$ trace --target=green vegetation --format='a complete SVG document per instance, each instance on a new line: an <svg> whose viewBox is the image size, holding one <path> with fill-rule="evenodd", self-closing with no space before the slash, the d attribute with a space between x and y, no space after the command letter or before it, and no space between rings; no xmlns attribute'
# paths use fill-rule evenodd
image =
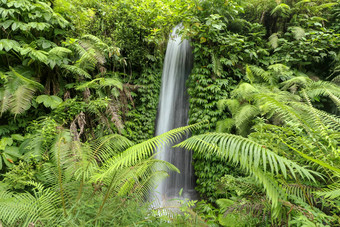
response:
<svg viewBox="0 0 340 227"><path fill-rule="evenodd" d="M340 226L340 117L340 0L119 0L115 1L43 0L0 0L0 226L274 226ZM187 82L190 98L189 125L154 137L162 68L169 32L178 23L183 23L182 37L190 40L194 55L194 66ZM179 213L159 216L159 210L151 209L147 199L150 189L171 171L179 171L175 166L154 158L154 149L168 143L194 151L194 165L200 199L196 201L180 201ZM189 132L193 135L181 143L176 142Z"/></svg>

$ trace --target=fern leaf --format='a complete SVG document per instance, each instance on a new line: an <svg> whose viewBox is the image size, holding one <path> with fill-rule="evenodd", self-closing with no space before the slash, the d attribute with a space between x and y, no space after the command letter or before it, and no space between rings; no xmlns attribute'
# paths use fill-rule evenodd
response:
<svg viewBox="0 0 340 227"><path fill-rule="evenodd" d="M10 67L12 74L10 74L16 77L26 84L30 85L35 88L40 90L41 92L44 88L44 86L39 83L24 76L15 69L11 67Z"/></svg>
<svg viewBox="0 0 340 227"><path fill-rule="evenodd" d="M129 148L123 152L115 156L106 162L105 165L106 166L105 171L95 177L94 180L102 179L112 175L116 170L126 167L131 166L137 163L141 160L145 159L151 156L157 148L160 148L166 144L173 143L178 140L183 136L190 132L190 131L195 130L203 126L207 122L201 122L196 124L188 126L177 128L148 140L139 144L133 146Z"/></svg>
<svg viewBox="0 0 340 227"><path fill-rule="evenodd" d="M55 47L50 50L49 49L48 55L51 56L49 55L54 55L60 57L66 57L67 55L72 53L73 52L69 49L62 47L57 47L59 46Z"/></svg>
<svg viewBox="0 0 340 227"><path fill-rule="evenodd" d="M75 74L84 76L85 77L91 79L91 75L81 68L75 65L67 65L63 64L62 66L61 64L61 67Z"/></svg>
<svg viewBox="0 0 340 227"><path fill-rule="evenodd" d="M255 95L260 92L258 90L257 88L256 88L252 85L248 83L242 83L238 85L238 87L231 92L231 96L239 100L245 100L249 101L253 100ZM232 104L229 101L227 104L229 103Z"/></svg>
<svg viewBox="0 0 340 227"><path fill-rule="evenodd" d="M251 84L254 82L255 78L248 64L246 66L246 76L248 80L249 80Z"/></svg>
<svg viewBox="0 0 340 227"><path fill-rule="evenodd" d="M328 185L327 188L323 189L319 192L316 192L316 193L318 196L334 200L334 199L338 199L340 196L340 183L338 182L331 185Z"/></svg>
<svg viewBox="0 0 340 227"><path fill-rule="evenodd" d="M9 90L7 89L0 89L0 116L10 108L10 101L12 96Z"/></svg>
<svg viewBox="0 0 340 227"><path fill-rule="evenodd" d="M273 49L275 49L279 46L278 43L279 40L278 33L273 33L269 38L269 43Z"/></svg>
<svg viewBox="0 0 340 227"><path fill-rule="evenodd" d="M31 107L31 101L33 97L35 90L32 86L26 85L22 85L17 88L12 97L9 104L10 104L10 110L15 116L23 113Z"/></svg>
<svg viewBox="0 0 340 227"><path fill-rule="evenodd" d="M235 120L231 118L227 118L223 120L217 122L216 127L216 132L217 132L224 133L222 132L230 133L231 129L235 126Z"/></svg>
<svg viewBox="0 0 340 227"><path fill-rule="evenodd" d="M236 114L239 109L240 105L239 101L236 99L221 99L223 100L219 100L218 104L217 102L217 107L222 111L226 108L224 107L228 107L229 111L233 114L232 115Z"/></svg>
<svg viewBox="0 0 340 227"><path fill-rule="evenodd" d="M267 166L270 165L270 172L279 174L279 169L286 178L287 176L287 168L291 174L295 179L297 171L302 178L306 178L314 181L314 177L312 176L311 171L306 169L287 159L278 155L264 146L257 143L249 139L235 135L223 133L209 133L191 137L177 145L174 147L180 147L207 155L217 155L223 159L240 165L241 168L250 172L261 167L266 171Z"/></svg>
<svg viewBox="0 0 340 227"><path fill-rule="evenodd" d="M305 30L303 28L295 26L296 27L290 27L290 31L291 30L293 34L295 39L298 40L299 40L306 36Z"/></svg>
<svg viewBox="0 0 340 227"><path fill-rule="evenodd" d="M320 189L318 188L306 185L296 184L288 184L286 183L282 185L285 189L287 193L287 194L295 196L303 199L304 202L308 202L311 206L312 205L316 202L316 197L315 199L314 193L318 191Z"/></svg>
<svg viewBox="0 0 340 227"><path fill-rule="evenodd" d="M271 15L273 15L279 13L279 12L282 13L282 16L285 16L289 14L290 10L290 9L289 5L282 3L278 5L271 11Z"/></svg>
<svg viewBox="0 0 340 227"><path fill-rule="evenodd" d="M282 89L285 90L292 87L293 86L298 86L302 88L304 88L308 86L308 84L312 82L312 80L306 76L296 76L298 77L294 77L281 83L281 85L283 85Z"/></svg>
<svg viewBox="0 0 340 227"><path fill-rule="evenodd" d="M259 109L255 106L250 104L244 104L246 105L242 105L241 107L235 115L233 115L233 117L235 121L235 125L236 127L239 131L241 135L245 135L243 134L250 128L249 125L250 121L254 119L260 113Z"/></svg>
<svg viewBox="0 0 340 227"><path fill-rule="evenodd" d="M254 178L263 186L266 192L266 195L272 203L272 210L277 212L272 212L272 217L276 217L279 213L276 208L279 208L279 201L282 200L284 201L288 199L285 193L274 178L268 174L267 174L260 169L254 169L251 173Z"/></svg>

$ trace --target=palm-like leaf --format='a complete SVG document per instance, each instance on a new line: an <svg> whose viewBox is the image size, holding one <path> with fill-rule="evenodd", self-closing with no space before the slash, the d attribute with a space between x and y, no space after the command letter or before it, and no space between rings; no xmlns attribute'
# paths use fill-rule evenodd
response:
<svg viewBox="0 0 340 227"><path fill-rule="evenodd" d="M34 94L37 90L41 90L45 88L39 83L33 80L26 77L20 73L21 69L20 68L16 69L10 67L11 71L7 72L8 80L5 84L3 89L1 89L0 94L1 110L0 114L2 114L8 110L15 115L21 114L25 112L26 110L30 108L32 99Z"/></svg>
<svg viewBox="0 0 340 227"><path fill-rule="evenodd" d="M218 133L210 133L201 135L194 136L175 146L198 152L208 156L216 155L225 160L238 165L243 169L252 174L264 187L268 196L272 201L274 207L283 195L278 188L277 183L273 178L269 178L266 172L269 166L270 173L281 174L286 178L290 175L295 179L297 174L301 177L315 182L315 180L312 174L313 172L302 167L290 160L280 156L268 149L266 147L251 140L240 136L230 134ZM275 182L274 184L269 182Z"/></svg>
<svg viewBox="0 0 340 227"><path fill-rule="evenodd" d="M157 148L160 148L166 144L173 143L179 140L180 138L193 130L195 130L202 126L206 122L201 122L196 124L175 129L161 135L155 137L139 144L133 146L129 148L123 152L113 157L106 162L104 166L105 171L95 177L95 181L101 179L114 175L112 174L119 169L131 166L149 157L154 153Z"/></svg>
<svg viewBox="0 0 340 227"><path fill-rule="evenodd" d="M7 226L28 226L33 224L48 222L53 225L56 220L55 218L58 213L57 206L58 198L56 195L56 193L49 189L46 189L41 185L33 182L29 183L35 186L33 191L33 195L27 192L18 194L12 193L5 191L0 191L0 221Z"/></svg>

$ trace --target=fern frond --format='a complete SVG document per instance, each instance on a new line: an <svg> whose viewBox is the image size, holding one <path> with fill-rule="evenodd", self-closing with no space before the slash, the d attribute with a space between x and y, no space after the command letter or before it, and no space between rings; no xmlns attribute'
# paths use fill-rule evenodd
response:
<svg viewBox="0 0 340 227"><path fill-rule="evenodd" d="M340 183L338 182L331 185L328 185L327 188L323 189L319 192L316 192L316 195L322 197L329 199L338 199L340 196Z"/></svg>
<svg viewBox="0 0 340 227"><path fill-rule="evenodd" d="M91 154L95 160L96 158L102 162L103 162L107 160L118 153L132 146L133 144L130 140L125 137L118 134L114 134L112 135L106 136L99 138L92 143L91 144L91 150L92 150Z"/></svg>
<svg viewBox="0 0 340 227"><path fill-rule="evenodd" d="M216 132L225 133L223 132L230 133L231 129L235 126L235 120L231 118L226 118L226 119L219 121L216 123Z"/></svg>
<svg viewBox="0 0 340 227"><path fill-rule="evenodd" d="M286 194L275 179L270 175L269 174L264 172L260 169L252 169L251 174L264 188L266 192L266 195L272 203L272 210L275 212L272 212L272 217L276 217L279 213L277 208L279 208L279 201L283 201L287 200L287 198Z"/></svg>
<svg viewBox="0 0 340 227"><path fill-rule="evenodd" d="M168 176L168 171L175 171L179 173L179 170L173 165L167 162L155 159L153 156L145 160L143 160L132 168L129 167L124 175L120 176L122 177L117 176L117 180L121 183L117 187L117 195L127 195L130 193L132 193L140 199L145 199L145 196L148 195L152 188L153 188L158 184L157 180L161 180ZM119 174L121 174L121 170L119 170Z"/></svg>
<svg viewBox="0 0 340 227"><path fill-rule="evenodd" d="M302 93L307 103L307 104L310 108L310 118L312 118L312 121L310 121L312 125L316 126L317 127L312 127L320 133L323 138L328 138L328 134L326 126L324 125L319 116L313 107L311 102L306 93L305 90L302 90ZM307 118L308 120L308 117Z"/></svg>
<svg viewBox="0 0 340 227"><path fill-rule="evenodd" d="M236 113L238 110L240 106L240 104L238 100L236 99L223 99L218 101L217 106L219 109L219 110L223 111L227 106L228 108L232 114L232 115L236 114Z"/></svg>
<svg viewBox="0 0 340 227"><path fill-rule="evenodd" d="M241 135L245 135L244 134L250 127L249 125L250 121L254 119L260 113L259 109L255 106L250 104L244 104L246 105L242 105L241 107L235 115L233 115L233 117L235 121L235 125L237 129L238 129Z"/></svg>
<svg viewBox="0 0 340 227"><path fill-rule="evenodd" d="M337 174L339 174L340 173L340 169L333 166L328 163L318 159L312 157L300 151L296 148L286 142L281 139L280 139L282 143L283 143L292 150L296 152L301 156L307 160L311 161L312 162L316 163L325 168L333 171Z"/></svg>
<svg viewBox="0 0 340 227"><path fill-rule="evenodd" d="M340 130L340 118L327 112L317 109L314 107L301 102L291 102L290 105L297 110L301 112L304 116L304 120L306 120L311 127L314 128L314 124L315 120L309 113L312 112L318 115L322 122L328 129L332 129L337 131Z"/></svg>
<svg viewBox="0 0 340 227"><path fill-rule="evenodd" d="M26 77L20 73L14 68L10 67L12 74L10 74L16 77L25 84L30 85L36 89L39 89L41 92L44 88L44 86L37 82Z"/></svg>
<svg viewBox="0 0 340 227"><path fill-rule="evenodd" d="M10 101L12 96L9 90L7 89L0 89L0 116L1 118L2 114L8 110L9 110L10 106Z"/></svg>
<svg viewBox="0 0 340 227"><path fill-rule="evenodd" d="M335 96L334 94L327 90L328 95L332 101L336 104L337 107L340 111L340 101L339 97Z"/></svg>
<svg viewBox="0 0 340 227"><path fill-rule="evenodd" d="M58 199L55 192L51 191L50 189L46 189L41 185L37 183L29 183L36 186L33 190L33 195L27 192L23 193L16 194L4 191L0 192L0 218L1 222L7 226L28 226L34 224L47 222L51 224L55 223L56 220L55 217L58 216L58 211L57 207Z"/></svg>
<svg viewBox="0 0 340 227"><path fill-rule="evenodd" d="M303 118L291 107L287 105L279 99L281 97L276 94L259 94L256 96L257 100L260 110L265 111L263 112L268 112L272 111L277 114L278 117L287 122L291 121L300 122L304 122ZM282 93L281 95L283 99L285 95L289 95L289 93Z"/></svg>
<svg viewBox="0 0 340 227"><path fill-rule="evenodd" d="M240 83L238 87L231 92L231 96L239 100L245 100L249 101L253 100L255 94L259 93L258 89L252 85L248 83Z"/></svg>
<svg viewBox="0 0 340 227"><path fill-rule="evenodd" d="M166 144L173 143L179 140L183 136L190 132L199 128L203 126L206 122L205 121L193 125L182 127L175 129L171 130L168 132L155 137L139 144L133 146L129 148L123 152L115 156L109 160L105 164L105 171L93 178L96 181L105 178L112 175L116 170L126 167L131 166L137 163L141 160L145 159L151 156L155 152L156 148L160 149L162 147Z"/></svg>
<svg viewBox="0 0 340 227"><path fill-rule="evenodd" d="M289 14L290 10L291 9L289 5L282 3L278 5L271 11L271 15L277 14L278 13L282 13L281 17L282 16L285 16Z"/></svg>
<svg viewBox="0 0 340 227"><path fill-rule="evenodd" d="M270 172L278 174L281 172L285 178L287 177L288 169L291 175L296 179L296 172L303 178L314 181L314 177L312 176L311 171L306 169L287 159L278 155L264 146L253 141L252 140L235 135L223 133L209 133L195 136L189 138L174 147L180 147L207 155L217 155L227 161L240 165L241 168L249 172L262 167L265 173L268 165L270 168Z"/></svg>
<svg viewBox="0 0 340 227"><path fill-rule="evenodd" d="M220 158L238 165L252 175L264 188L268 197L272 201L273 216L278 215L278 204L280 200L286 200L286 195L278 184L276 180L267 173L267 166L269 166L271 174L277 174L281 173L286 179L289 172L294 179L297 173L303 178L313 181L315 180L312 174L313 172L302 167L288 159L285 158L278 155L264 146L253 141L236 135L219 133L209 133L189 138L174 147L181 147L207 156L216 155L220 157Z"/></svg>
<svg viewBox="0 0 340 227"><path fill-rule="evenodd" d="M77 90L83 90L87 88L95 88L112 87L116 87L120 90L124 89L123 88L123 85L121 81L117 78L97 78L93 80L92 81L86 82L76 87Z"/></svg>
<svg viewBox="0 0 340 227"><path fill-rule="evenodd" d="M250 82L252 84L254 82L255 78L248 64L246 66L246 77Z"/></svg>
<svg viewBox="0 0 340 227"><path fill-rule="evenodd" d="M313 81L309 77L305 76L296 76L298 77L294 77L281 83L281 85L283 85L282 89L285 90L286 90L292 87L293 86L297 86L303 88L304 88Z"/></svg>
<svg viewBox="0 0 340 227"><path fill-rule="evenodd" d="M61 67L65 69L74 74L81 75L87 78L91 79L91 75L81 68L75 65L68 65L62 64Z"/></svg>
<svg viewBox="0 0 340 227"><path fill-rule="evenodd" d="M278 33L273 33L269 38L269 43L273 49L276 49L278 46L279 37L278 39Z"/></svg>
<svg viewBox="0 0 340 227"><path fill-rule="evenodd" d="M329 2L331 3L326 3L316 6L315 8L319 11L323 10L327 8L332 8L332 7L337 5L340 3L333 2Z"/></svg>
<svg viewBox="0 0 340 227"><path fill-rule="evenodd" d="M287 194L295 196L300 198L305 202L309 203L311 205L315 204L316 200L314 193L320 190L319 188L314 187L306 185L298 184L290 184L285 183L283 186Z"/></svg>
<svg viewBox="0 0 340 227"><path fill-rule="evenodd" d="M299 40L304 37L306 36L305 30L303 28L296 26L295 27L291 27L289 28L293 34L295 39L298 40Z"/></svg>
<svg viewBox="0 0 340 227"><path fill-rule="evenodd" d="M279 79L283 81L287 80L292 78L293 74L292 70L287 66L283 64L277 63L278 64L273 64L268 66L268 69L272 78L270 82L271 82L272 85L277 84L277 83Z"/></svg>
<svg viewBox="0 0 340 227"><path fill-rule="evenodd" d="M268 71L264 70L261 68L253 65L249 65L248 67L250 71L251 71L253 76L258 79L261 79L270 84L274 84L276 79L276 78L273 77Z"/></svg>
<svg viewBox="0 0 340 227"><path fill-rule="evenodd" d="M52 55L60 57L66 57L67 55L72 53L73 52L69 49L62 47L56 46L58 47L55 47L50 50L49 50L48 54L49 56Z"/></svg>
<svg viewBox="0 0 340 227"><path fill-rule="evenodd" d="M15 116L23 113L31 107L31 101L33 97L35 92L35 88L29 85L22 85L18 87L12 96L9 103L10 107L10 110Z"/></svg>
<svg viewBox="0 0 340 227"><path fill-rule="evenodd" d="M325 81L318 81L316 82L312 82L307 88L306 86L306 91L308 95L311 99L322 96L329 96L329 94L331 94L339 98L340 96L340 87L337 85L331 82Z"/></svg>
<svg viewBox="0 0 340 227"><path fill-rule="evenodd" d="M333 128L335 130L340 130L340 118L334 115L332 115L324 111L320 110L314 108L314 110L322 119L327 126Z"/></svg>

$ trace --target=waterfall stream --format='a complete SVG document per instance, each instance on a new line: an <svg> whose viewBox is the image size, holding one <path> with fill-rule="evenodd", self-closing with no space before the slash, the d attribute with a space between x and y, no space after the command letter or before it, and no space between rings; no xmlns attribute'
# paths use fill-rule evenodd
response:
<svg viewBox="0 0 340 227"><path fill-rule="evenodd" d="M156 136L175 128L188 125L188 117L189 103L185 83L191 71L193 62L192 51L188 40L181 40L181 37L176 33L181 29L181 25L177 25L173 30L168 43L166 53L163 69L162 80L156 128ZM178 148L171 148L171 146L167 146L162 149L157 151L158 153L156 157L158 159L164 160L173 164L180 170L180 174L175 172L171 172L169 177L161 182L156 190L155 195L157 200L161 206L165 205L169 199L178 198L186 198L193 199L195 195L194 187L195 187L194 171L191 163L192 159L192 152ZM180 197L180 191L182 192Z"/></svg>

